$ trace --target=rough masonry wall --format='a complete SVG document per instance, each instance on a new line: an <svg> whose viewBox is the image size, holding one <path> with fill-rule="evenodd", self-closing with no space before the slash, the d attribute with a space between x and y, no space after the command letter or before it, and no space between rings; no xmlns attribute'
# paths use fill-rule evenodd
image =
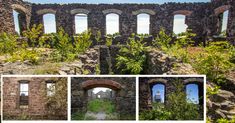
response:
<svg viewBox="0 0 235 123"><path fill-rule="evenodd" d="M95 87L111 87L108 85L113 84L108 81L114 81L119 84L121 85L120 89L115 90L115 94L116 110L120 113L121 117L127 115L135 116L136 111L135 108L136 103L135 98L136 97L135 92L136 87L135 84L135 78L128 78L112 77L114 78L106 77L94 77L96 78L88 77L81 77L77 78L72 78L71 87L71 111L72 113L79 112L85 112L87 111L88 91L90 89L83 88L82 84L83 85L86 84L87 81L107 81L107 84L105 84L102 86L96 84L98 83L94 82L92 86ZM111 88L114 89L116 88Z"/></svg>
<svg viewBox="0 0 235 123"><path fill-rule="evenodd" d="M23 31L27 29L28 26L29 28L31 17L31 4L26 2L24 2L21 0L1 0L0 3L0 33L3 32L11 33L15 33L14 19L13 16L13 10L15 10L20 13L19 17L19 21L21 21L21 30Z"/></svg>
<svg viewBox="0 0 235 123"><path fill-rule="evenodd" d="M23 114L30 116L37 119L37 118L41 118L44 116L46 116L47 111L46 104L46 100L45 93L47 88L46 87L45 81L53 79L51 78L40 78L36 77L32 78L26 77L10 77L12 78L7 77L3 79L3 94L4 92L3 99L3 110L4 118L7 118L8 116L19 117ZM25 80L29 82L29 103L28 108L24 108L20 107L19 101L20 99L20 88L19 81L22 81L20 80ZM65 115L67 115L67 111L65 110L60 112L64 112Z"/></svg>
<svg viewBox="0 0 235 123"><path fill-rule="evenodd" d="M162 77L163 78L157 77L159 78L154 77L150 77L148 78L140 78L139 83L139 107L140 111L148 110L152 109L152 98L151 94L152 92L151 88L156 84L161 84L165 85L165 102L167 102L167 95L175 91L175 87L172 83L179 80L181 82L186 86L188 84L197 84L198 86L199 93L199 97L204 97L203 96L203 91L204 93L203 84L203 78L197 77L199 78L189 77L186 78L182 77L178 78L168 77L169 78L165 77L166 78ZM202 98L199 100L199 104L203 106L204 102L203 98Z"/></svg>

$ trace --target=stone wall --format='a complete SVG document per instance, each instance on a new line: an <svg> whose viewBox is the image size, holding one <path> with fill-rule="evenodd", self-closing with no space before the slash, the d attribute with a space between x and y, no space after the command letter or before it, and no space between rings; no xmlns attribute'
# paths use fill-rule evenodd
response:
<svg viewBox="0 0 235 123"><path fill-rule="evenodd" d="M56 80L52 78L44 78L32 77L34 78L26 77L6 77L4 78L3 79L3 111L4 119L13 118L18 118L22 117L22 115L28 116L34 119L48 118L47 117L47 110L45 93L47 88L45 82L49 80ZM27 107L21 107L20 104L20 86L19 82L23 80L29 82L29 89L28 94L29 94L28 98L29 102ZM67 116L67 110L63 110L65 111L59 111L61 112L56 115L60 115L58 117L62 118L66 118Z"/></svg>
<svg viewBox="0 0 235 123"><path fill-rule="evenodd" d="M167 3L159 5L160 4L75 4L34 4L22 2L21 0L3 0L0 11L4 13L0 15L1 22L0 27L0 32L4 31L9 32L14 32L14 26L12 14L12 9L15 9L26 15L26 17L22 16L21 20L26 20L22 25L23 30L29 25L43 23L43 15L49 13L55 14L56 18L56 28L63 27L67 33L71 35L75 34L75 15L79 13L83 13L88 15L88 27L94 32L100 30L102 34L106 34L106 29L105 16L110 13L115 13L119 15L119 31L123 38L123 40L130 35L137 32L137 15L143 13L150 14L150 34L155 35L158 33L161 27L165 28L168 33L171 33L173 30L173 22L175 14L181 14L186 16L186 23L193 32L197 34L197 39L204 40L215 35L218 35L218 31L221 27L221 22L218 18L218 14L220 14L226 10L229 10L229 21L228 28L227 32L228 38L234 41L235 29L235 15L234 6L235 2L232 0L215 0L211 2L205 3Z"/></svg>
<svg viewBox="0 0 235 123"><path fill-rule="evenodd" d="M21 32L25 30L30 26L31 16L32 15L31 10L31 3L24 2L21 0L4 0L0 1L0 21L0 33L3 32L11 33L15 33L15 28L13 14L13 10L17 11L19 14L19 18L20 24L19 22Z"/></svg>
<svg viewBox="0 0 235 123"><path fill-rule="evenodd" d="M88 90L97 87L106 87L111 89L115 91L115 102L117 113L119 113L121 117L121 119L126 117L124 116L130 116L135 117L136 111L135 107L136 105L136 93L135 88L136 90L135 82L135 78L130 78L112 77L114 78L108 77L80 77L78 78L72 78L71 87L71 110L72 114L76 112L85 113L87 110L88 94Z"/></svg>
<svg viewBox="0 0 235 123"><path fill-rule="evenodd" d="M152 87L156 84L161 84L165 85L165 102L167 102L167 95L170 93L174 92L175 88L172 83L175 81L179 80L180 81L186 86L188 84L196 84L198 85L199 97L204 97L203 95L204 91L203 82L204 81L202 77L197 77L199 78L193 77L188 77L186 78L182 77L176 78L178 77L147 77L141 77L139 80L139 107L140 111L148 110L152 109L152 102L151 91ZM204 104L204 98L200 98L199 100L199 104L203 106Z"/></svg>

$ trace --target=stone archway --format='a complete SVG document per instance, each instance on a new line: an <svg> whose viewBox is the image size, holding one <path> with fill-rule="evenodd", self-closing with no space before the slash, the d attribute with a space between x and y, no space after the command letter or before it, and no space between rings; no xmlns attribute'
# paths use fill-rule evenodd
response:
<svg viewBox="0 0 235 123"><path fill-rule="evenodd" d="M90 80L86 81L81 84L81 87L86 90L97 87L105 87L115 90L119 90L123 87L120 86L122 85L117 82L110 80L102 79L98 79L100 80Z"/></svg>

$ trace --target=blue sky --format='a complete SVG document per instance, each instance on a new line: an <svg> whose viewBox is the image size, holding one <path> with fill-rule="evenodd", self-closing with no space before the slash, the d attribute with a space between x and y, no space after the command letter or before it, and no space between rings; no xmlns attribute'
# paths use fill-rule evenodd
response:
<svg viewBox="0 0 235 123"><path fill-rule="evenodd" d="M189 84L186 86L186 90L187 98L188 99L194 103L197 104L199 103L198 89L198 85L194 84Z"/></svg>
<svg viewBox="0 0 235 123"><path fill-rule="evenodd" d="M165 88L163 84L157 84L153 86L152 91L152 98L154 101L154 96L158 93L160 93L161 99L162 104L163 103L165 99L164 94L165 96Z"/></svg>
<svg viewBox="0 0 235 123"><path fill-rule="evenodd" d="M186 90L187 98L188 99L192 101L197 104L199 103L198 88L199 87L195 84L190 84L186 86ZM165 96L164 97L165 92L165 88L163 84L157 84L153 86L152 91L152 99L154 99L154 96L158 93L160 93L161 98L161 102L164 102Z"/></svg>
<svg viewBox="0 0 235 123"><path fill-rule="evenodd" d="M211 0L26 0L24 1L28 1L36 3L95 3L93 4L102 3L157 3L161 4L167 2L208 2Z"/></svg>

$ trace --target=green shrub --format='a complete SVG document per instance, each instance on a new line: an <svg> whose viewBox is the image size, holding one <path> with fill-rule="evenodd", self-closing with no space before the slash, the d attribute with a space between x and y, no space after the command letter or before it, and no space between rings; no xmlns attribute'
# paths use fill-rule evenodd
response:
<svg viewBox="0 0 235 123"><path fill-rule="evenodd" d="M34 49L35 47L39 46L43 47L45 44L46 39L47 41L47 37L43 36L43 29L42 31L43 26L42 24L36 25L34 24L31 29L27 29L29 30L23 32L23 36L27 38L28 40L27 44Z"/></svg>
<svg viewBox="0 0 235 123"><path fill-rule="evenodd" d="M153 42L153 46L158 47L159 47L164 51L171 47L170 43L172 40L171 36L170 36L165 33L165 29L163 28L161 28L159 33Z"/></svg>
<svg viewBox="0 0 235 123"><path fill-rule="evenodd" d="M74 51L77 55L78 54L85 52L89 47L90 49L90 47L92 43L91 37L91 33L90 31L86 31L80 34L76 37L75 36L74 47L75 45Z"/></svg>
<svg viewBox="0 0 235 123"><path fill-rule="evenodd" d="M72 113L71 118L73 120L84 120L85 116L85 113L83 112L77 112L73 114Z"/></svg>
<svg viewBox="0 0 235 123"><path fill-rule="evenodd" d="M17 45L17 36L5 33L1 33L3 34L0 34L0 51L1 55L2 53L4 54L8 53L11 54L16 51Z"/></svg>
<svg viewBox="0 0 235 123"><path fill-rule="evenodd" d="M229 71L234 66L229 60L230 57L228 51L229 53L229 48L224 48L224 45L215 45L211 44L211 45L205 48L205 52L199 54L192 63L193 67L201 74L206 74L208 79L212 81L217 83L221 83L224 82L225 73Z"/></svg>
<svg viewBox="0 0 235 123"><path fill-rule="evenodd" d="M54 43L55 50L52 54L53 59L57 61L70 61L74 59L75 57L75 53L73 52L73 48L72 41L68 34L66 33L65 32L61 27L58 32L59 33L53 34L53 38L52 40Z"/></svg>
<svg viewBox="0 0 235 123"><path fill-rule="evenodd" d="M153 103L153 110L145 111L140 113L140 118L138 119L143 120L169 120L171 117L171 112L167 111L165 108L164 104L159 103L155 103L154 105Z"/></svg>
<svg viewBox="0 0 235 123"><path fill-rule="evenodd" d="M221 118L216 121L216 123L235 123L235 117L234 115L233 119L229 120L224 118Z"/></svg>
<svg viewBox="0 0 235 123"><path fill-rule="evenodd" d="M170 111L171 113L171 120L199 120L201 118L200 115L200 108L204 108L202 107L201 107L197 104L191 103L191 100L187 99L186 93L184 91L184 84L178 80L179 81L174 82L173 84L176 89L175 90L175 91L167 95L167 99L166 105L167 111ZM201 98L200 96L199 98Z"/></svg>
<svg viewBox="0 0 235 123"><path fill-rule="evenodd" d="M23 62L27 60L28 60L33 64L38 64L40 58L40 54L41 54L39 51L27 49L22 49L18 51L13 53L11 57L8 59L6 60L10 62L14 62L18 61Z"/></svg>
<svg viewBox="0 0 235 123"><path fill-rule="evenodd" d="M130 42L127 43L127 47L121 47L120 51L119 49L120 55L115 59L117 60L117 64L116 65L118 69L121 69L121 72L125 74L141 74L139 73L143 72L143 68L146 61L146 57L145 52L146 49L144 45L146 44L144 43L143 42L143 37L140 38L140 40L136 40L134 35L133 34L131 38L129 38Z"/></svg>
<svg viewBox="0 0 235 123"><path fill-rule="evenodd" d="M112 45L113 37L111 36L106 36L106 46L108 47Z"/></svg>

